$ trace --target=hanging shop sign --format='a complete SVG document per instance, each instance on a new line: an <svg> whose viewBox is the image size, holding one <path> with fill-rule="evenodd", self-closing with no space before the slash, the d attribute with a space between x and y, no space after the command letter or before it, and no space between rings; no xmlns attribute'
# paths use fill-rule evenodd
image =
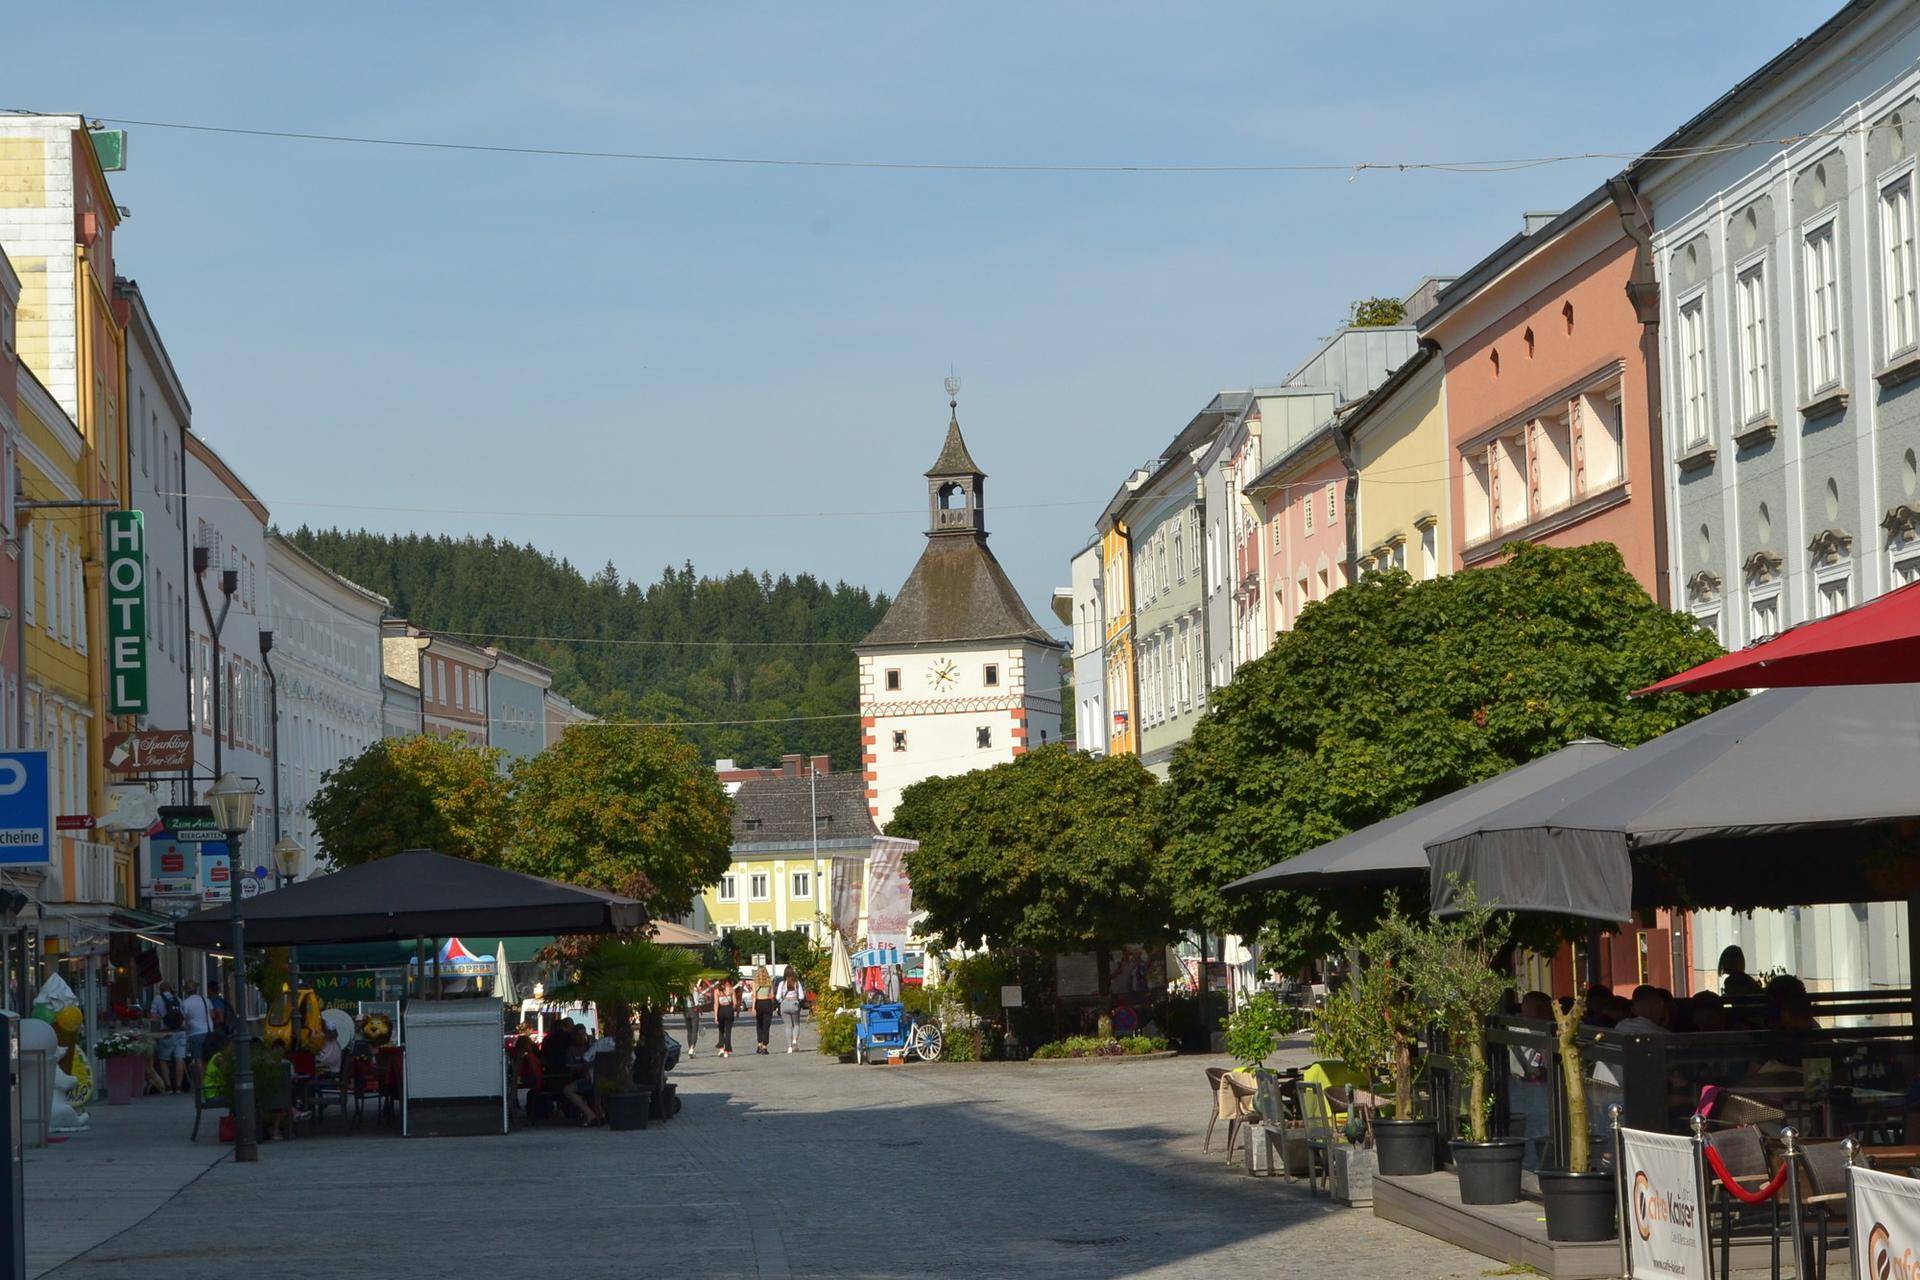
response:
<svg viewBox="0 0 1920 1280"><path fill-rule="evenodd" d="M147 647L145 641L147 610L143 512L137 510L107 512L105 573L106 587L108 712L115 715L148 714Z"/></svg>

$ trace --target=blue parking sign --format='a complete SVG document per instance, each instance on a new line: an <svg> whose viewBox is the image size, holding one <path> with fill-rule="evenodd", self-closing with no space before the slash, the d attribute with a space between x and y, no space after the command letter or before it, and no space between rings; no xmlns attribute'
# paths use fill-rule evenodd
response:
<svg viewBox="0 0 1920 1280"><path fill-rule="evenodd" d="M51 806L48 753L44 750L0 751L0 866L45 865L52 861Z"/></svg>

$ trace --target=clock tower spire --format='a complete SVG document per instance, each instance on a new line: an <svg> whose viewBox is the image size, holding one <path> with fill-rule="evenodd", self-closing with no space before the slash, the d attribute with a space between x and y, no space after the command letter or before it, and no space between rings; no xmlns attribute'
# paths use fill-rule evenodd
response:
<svg viewBox="0 0 1920 1280"><path fill-rule="evenodd" d="M960 384L957 377L949 376L945 381L950 407L950 418L942 450L931 468L925 473L929 497L929 526L926 536L961 535L984 539L986 535L983 506L985 475L971 457L957 421L957 396Z"/></svg>

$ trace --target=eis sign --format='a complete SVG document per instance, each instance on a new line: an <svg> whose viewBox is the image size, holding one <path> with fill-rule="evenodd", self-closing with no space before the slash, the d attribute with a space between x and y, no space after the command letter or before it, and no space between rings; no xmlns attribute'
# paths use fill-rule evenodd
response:
<svg viewBox="0 0 1920 1280"><path fill-rule="evenodd" d="M1702 1214L1698 1160L1690 1138L1625 1129L1621 1131L1627 1183L1627 1220L1622 1223L1633 1277L1680 1277L1686 1280L1710 1280L1707 1241Z"/></svg>
<svg viewBox="0 0 1920 1280"><path fill-rule="evenodd" d="M143 514L140 510L110 511L106 517L105 595L107 630L108 712L115 715L142 715L149 711L145 637L147 609Z"/></svg>

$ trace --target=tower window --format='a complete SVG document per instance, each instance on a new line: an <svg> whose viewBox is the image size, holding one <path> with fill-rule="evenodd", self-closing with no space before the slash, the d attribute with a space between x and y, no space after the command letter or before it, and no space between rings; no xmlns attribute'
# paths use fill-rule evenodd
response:
<svg viewBox="0 0 1920 1280"><path fill-rule="evenodd" d="M982 749L989 749L992 745L992 731L990 726L979 726L976 730L977 746Z"/></svg>
<svg viewBox="0 0 1920 1280"><path fill-rule="evenodd" d="M984 665L983 681L986 686L994 687L999 685L999 669L998 664L989 663Z"/></svg>
<svg viewBox="0 0 1920 1280"><path fill-rule="evenodd" d="M892 749L896 752L904 752L907 748L907 734L905 730L894 730L892 736Z"/></svg>
<svg viewBox="0 0 1920 1280"><path fill-rule="evenodd" d="M901 687L901 673L899 669L886 669L885 674L885 688L889 691L898 691Z"/></svg>

